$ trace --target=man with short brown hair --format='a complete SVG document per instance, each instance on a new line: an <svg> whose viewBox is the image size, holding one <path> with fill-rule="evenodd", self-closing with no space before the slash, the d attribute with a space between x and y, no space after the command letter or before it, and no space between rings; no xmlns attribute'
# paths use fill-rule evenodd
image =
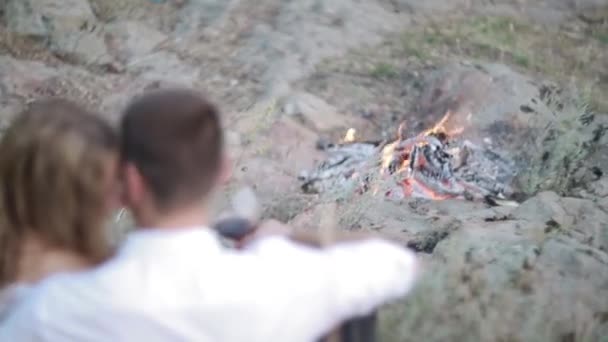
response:
<svg viewBox="0 0 608 342"><path fill-rule="evenodd" d="M134 102L128 107L122 121L122 154L127 167L127 176L132 176L134 171L144 179L157 208L161 211L171 209L184 203L189 203L196 199L202 200L215 184L223 166L223 136L217 109L203 97L191 90L172 89L163 91L154 91ZM132 185L133 181L126 184Z"/></svg>
<svg viewBox="0 0 608 342"><path fill-rule="evenodd" d="M16 341L182 341L263 342L274 341L307 342L315 341L341 321L367 313L386 301L406 294L412 287L416 274L416 260L412 253L388 242L377 239L347 242L320 249L298 244L287 236L275 235L253 239L243 250L224 249L209 225L208 199L228 175L224 154L221 128L217 111L205 98L190 90L174 89L151 92L136 100L126 109L122 123L122 145L124 169L125 198L134 214L138 229L129 235L124 245L110 262L96 270L76 275L65 275L48 280L8 323L0 329L0 337L9 336Z"/></svg>

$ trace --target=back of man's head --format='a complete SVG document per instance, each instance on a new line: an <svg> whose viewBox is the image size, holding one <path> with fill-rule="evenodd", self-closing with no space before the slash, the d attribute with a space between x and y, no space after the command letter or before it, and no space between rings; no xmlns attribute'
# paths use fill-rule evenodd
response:
<svg viewBox="0 0 608 342"><path fill-rule="evenodd" d="M121 148L124 162L136 170L148 195L152 197L153 202L157 210L169 210L201 200L207 196L217 181L222 164L223 152L223 139L219 116L217 108L197 92L185 89L165 89L146 93L131 103L125 110L121 124L122 144Z"/></svg>

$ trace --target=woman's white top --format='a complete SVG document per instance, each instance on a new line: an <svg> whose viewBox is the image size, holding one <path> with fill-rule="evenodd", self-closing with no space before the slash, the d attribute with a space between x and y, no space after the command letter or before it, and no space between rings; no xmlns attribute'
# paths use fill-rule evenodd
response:
<svg viewBox="0 0 608 342"><path fill-rule="evenodd" d="M31 285L23 283L20 283L11 285L0 290L0 322L4 321L8 317L12 311L27 295L31 290Z"/></svg>

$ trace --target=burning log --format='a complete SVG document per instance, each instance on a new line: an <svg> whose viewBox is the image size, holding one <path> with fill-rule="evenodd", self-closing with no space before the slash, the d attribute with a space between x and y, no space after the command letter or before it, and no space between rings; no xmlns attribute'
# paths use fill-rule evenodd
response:
<svg viewBox="0 0 608 342"><path fill-rule="evenodd" d="M505 199L511 195L512 191L509 185L515 175L515 167L513 162L504 158L498 153L487 148L480 147L458 136L462 129L448 131L443 127L449 116L449 112L435 127L414 137L405 138L405 124L400 125L397 140L387 144L361 143L354 142L330 146L328 159L320 164L313 172L302 174L300 179L304 181L302 188L305 192L322 192L328 189L360 182L360 192L375 188L369 181L379 175L381 179L389 182L389 188L383 193L388 197L398 199L406 197L419 197L437 200L455 198L472 200ZM350 130L348 135L353 141L353 134Z"/></svg>

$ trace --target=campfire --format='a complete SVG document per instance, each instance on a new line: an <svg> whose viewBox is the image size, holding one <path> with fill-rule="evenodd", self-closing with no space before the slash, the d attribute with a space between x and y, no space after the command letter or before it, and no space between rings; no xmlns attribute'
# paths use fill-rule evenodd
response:
<svg viewBox="0 0 608 342"><path fill-rule="evenodd" d="M482 147L462 137L463 128L448 129L446 124L452 115L448 112L438 123L428 130L413 136L407 136L405 122L399 126L396 139L391 142L356 142L354 129L349 129L342 142L319 147L328 152L328 158L317 166L313 171L301 173L300 178L303 182L302 189L308 193L318 193L350 185L354 185L360 192L368 191L381 192L390 199L401 199L407 197L423 198L435 200L452 199L482 200L494 202L509 198L513 191L509 185L515 175L515 164L494 150L488 138Z"/></svg>

